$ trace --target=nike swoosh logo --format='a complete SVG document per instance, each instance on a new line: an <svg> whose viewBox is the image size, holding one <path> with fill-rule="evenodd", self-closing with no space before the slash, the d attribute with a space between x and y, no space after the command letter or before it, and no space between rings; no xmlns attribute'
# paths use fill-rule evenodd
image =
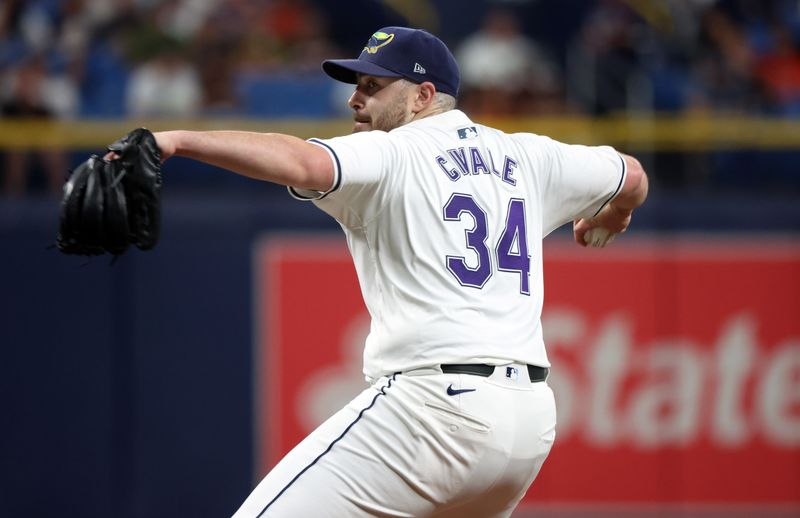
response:
<svg viewBox="0 0 800 518"><path fill-rule="evenodd" d="M452 384L449 385L447 389L447 395L452 396L468 392L476 391L476 389L453 389Z"/></svg>

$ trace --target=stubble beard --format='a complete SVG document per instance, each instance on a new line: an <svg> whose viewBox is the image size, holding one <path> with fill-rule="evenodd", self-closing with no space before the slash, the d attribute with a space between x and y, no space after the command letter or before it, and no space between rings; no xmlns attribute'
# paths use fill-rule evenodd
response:
<svg viewBox="0 0 800 518"><path fill-rule="evenodd" d="M406 108L406 95L405 90L400 90L391 100L385 110L372 116L369 130L379 130L388 132L411 121L411 115ZM367 131L366 127L361 130L354 128L354 132Z"/></svg>

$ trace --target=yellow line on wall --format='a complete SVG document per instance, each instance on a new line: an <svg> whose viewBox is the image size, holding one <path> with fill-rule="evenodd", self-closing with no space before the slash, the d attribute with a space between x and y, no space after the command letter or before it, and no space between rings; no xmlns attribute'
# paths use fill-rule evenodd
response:
<svg viewBox="0 0 800 518"><path fill-rule="evenodd" d="M532 132L570 143L613 145L621 150L642 151L661 151L739 149L800 149L800 120L726 116L662 116L653 118L641 116L596 118L568 116L563 117L507 118L475 117L476 122L492 125L508 132ZM144 126L154 131L172 129L206 130L219 129L235 129L251 131L288 133L303 138L317 137L326 138L349 133L352 123L345 119L205 119L179 120L85 120L50 122L26 120L0 119L0 150L57 148L101 151L107 145L134 128Z"/></svg>

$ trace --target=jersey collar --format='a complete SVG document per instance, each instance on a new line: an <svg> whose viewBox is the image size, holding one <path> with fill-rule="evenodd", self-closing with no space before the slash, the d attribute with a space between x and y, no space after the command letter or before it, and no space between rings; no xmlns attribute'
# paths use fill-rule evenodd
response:
<svg viewBox="0 0 800 518"><path fill-rule="evenodd" d="M457 109L452 109L452 110L413 121L394 130L413 127L416 128L425 127L431 125L441 125L454 126L471 125L473 123L465 113Z"/></svg>

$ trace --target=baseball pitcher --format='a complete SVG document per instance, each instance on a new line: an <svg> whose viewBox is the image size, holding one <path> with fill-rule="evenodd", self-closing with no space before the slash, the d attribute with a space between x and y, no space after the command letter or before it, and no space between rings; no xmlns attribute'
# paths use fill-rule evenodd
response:
<svg viewBox="0 0 800 518"><path fill-rule="evenodd" d="M210 163L253 178L286 185L294 197L311 202L337 220L344 231L372 323L363 354L363 369L370 386L297 445L257 486L236 512L234 517L508 517L538 474L556 437L556 408L547 380L549 366L540 322L543 300L542 239L552 231L571 221L578 246L604 246L630 224L632 211L644 202L649 185L639 161L609 148L568 145L531 133L510 134L476 123L456 108L460 70L445 44L427 31L388 26L373 34L357 59L327 60L321 66L331 78L355 85L348 103L354 118L353 135L305 141L289 135L228 131L154 133L163 160L178 155Z"/></svg>

